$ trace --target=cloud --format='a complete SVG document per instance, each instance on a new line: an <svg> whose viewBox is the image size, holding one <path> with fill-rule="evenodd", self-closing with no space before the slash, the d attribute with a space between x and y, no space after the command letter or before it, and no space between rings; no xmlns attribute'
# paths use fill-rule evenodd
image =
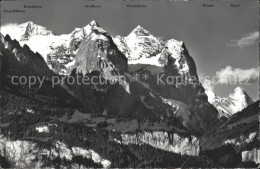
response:
<svg viewBox="0 0 260 169"><path fill-rule="evenodd" d="M202 82L202 86L204 87L206 91L213 91L215 87L215 86L212 81L213 80L208 79L204 79Z"/></svg>
<svg viewBox="0 0 260 169"><path fill-rule="evenodd" d="M222 70L216 72L216 75L220 84L227 84L242 83L244 84L249 83L253 83L258 82L259 78L259 67L255 68L248 69L234 68L230 66L226 66L224 69L220 69Z"/></svg>
<svg viewBox="0 0 260 169"><path fill-rule="evenodd" d="M252 32L243 36L242 38L238 39L231 40L231 42L227 45L230 46L235 47L239 47L241 48L255 44L258 41L259 37L259 32L257 31L253 32Z"/></svg>
<svg viewBox="0 0 260 169"><path fill-rule="evenodd" d="M201 81L202 85L205 89L205 91L214 91L214 89L216 86L226 84L239 86L244 85L250 85L259 81L259 72L260 68L259 67L255 68L245 69L238 68L234 68L231 66L226 66L226 67L216 72L214 76L206 76L203 74L199 75L200 83Z"/></svg>
<svg viewBox="0 0 260 169"><path fill-rule="evenodd" d="M199 79L202 85L206 91L213 91L216 85L214 83L212 79L213 79L212 76L208 76L202 73L199 75Z"/></svg>

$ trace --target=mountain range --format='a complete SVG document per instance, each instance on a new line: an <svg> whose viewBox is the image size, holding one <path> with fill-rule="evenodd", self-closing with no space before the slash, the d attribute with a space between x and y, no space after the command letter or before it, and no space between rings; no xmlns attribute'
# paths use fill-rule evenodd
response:
<svg viewBox="0 0 260 169"><path fill-rule="evenodd" d="M173 166L180 167L184 165L188 167L210 167L226 166L228 162L221 162L210 155L213 150L203 145L205 139L211 141L212 133L223 125L221 117L226 117L225 122L235 118L237 111L241 114L248 114L247 106L252 106L249 119L257 114L258 105L252 101L243 89L238 88L227 98L220 98L214 95L210 101L198 78L195 62L188 52L184 42L173 39L167 40L161 37L156 37L139 25L126 37L117 36L113 37L96 22L92 20L88 25L82 28L75 28L70 34L57 35L43 27L31 22L27 22L2 31L1 38L1 108L0 157L5 162L5 166L42 167L68 166L73 167L166 167ZM34 76L47 79L40 88L37 82L31 87L21 84L13 84L11 80L15 76L28 78ZM223 127L230 132L228 138L223 138L216 148L224 146L227 140L254 133L257 126L256 120L252 119L247 131L241 131L240 135L232 135L229 127ZM69 78L78 76L82 78L91 78L98 76L106 83L93 83L86 85L68 82ZM259 164L256 157L250 158L246 157L233 166L237 167L247 165L247 161L252 161L254 165ZM58 77L64 79L53 88L52 77ZM184 83L178 83L174 77L180 78ZM238 156L242 155L243 149L241 149ZM257 151L259 145L254 145ZM236 124L245 124L238 121ZM251 140L255 140L255 135Z"/></svg>

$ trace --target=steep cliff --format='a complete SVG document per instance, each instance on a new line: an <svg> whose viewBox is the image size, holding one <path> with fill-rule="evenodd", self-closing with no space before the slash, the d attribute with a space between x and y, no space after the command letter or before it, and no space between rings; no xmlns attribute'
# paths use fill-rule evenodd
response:
<svg viewBox="0 0 260 169"><path fill-rule="evenodd" d="M71 167L94 167L92 166L88 166L80 165L76 163L74 157L81 157L87 159L91 159L94 164L100 164L102 167L107 168L111 166L111 162L105 159L98 154L94 151L90 149L86 149L79 147L74 147L68 148L68 146L62 142L58 141L52 144L51 148L40 148L36 143L29 141L18 140L14 141L8 139L2 135L0 135L0 154L5 157L12 167L33 168L54 167L55 165L48 166L49 161L56 160L54 159L66 160L68 165L66 167L70 166ZM62 168L62 162L60 166Z"/></svg>
<svg viewBox="0 0 260 169"><path fill-rule="evenodd" d="M113 75L112 71L116 71L115 69L125 72L127 71L127 59L117 48L113 41L111 36L101 28L96 26L93 26L89 35L82 41L80 45L77 53L75 59L76 60L75 64L72 68L76 67L78 72L82 73L84 75L91 72L96 71L100 71L110 73Z"/></svg>
<svg viewBox="0 0 260 169"><path fill-rule="evenodd" d="M137 144L141 145L142 144L147 144L160 149L176 153L183 155L198 156L199 154L199 139L194 136L186 137L179 136L179 135L175 133L170 133L161 131L157 131L147 132L145 131L141 133L129 134L121 134L121 138L117 139L114 140L118 142L118 143L127 145L132 144Z"/></svg>
<svg viewBox="0 0 260 169"><path fill-rule="evenodd" d="M257 163L255 164L260 164L260 150L255 148L251 149L253 150L247 151L243 151L242 154L242 162L249 162L251 161Z"/></svg>

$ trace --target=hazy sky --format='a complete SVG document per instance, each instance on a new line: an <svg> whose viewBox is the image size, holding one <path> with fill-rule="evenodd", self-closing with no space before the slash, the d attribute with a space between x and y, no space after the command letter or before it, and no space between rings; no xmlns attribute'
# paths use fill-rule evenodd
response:
<svg viewBox="0 0 260 169"><path fill-rule="evenodd" d="M138 24L151 32L154 36L162 36L168 39L172 38L184 41L191 55L196 62L198 73L207 76L213 76L217 74L220 79L220 82L224 83L223 78L227 76L235 76L245 80L248 76L252 85L241 85L254 99L258 98L258 78L259 54L259 48L258 44L259 38L259 21L258 17L259 11L259 6L257 2L253 1L202 1L198 2L194 1L190 2L150 1L118 1L120 0L88 1L30 1L21 1L1 2L1 24L4 25L14 23L21 23L31 21L43 26L57 34L69 33L76 27L85 27L90 21L95 20L106 30L113 36L118 35L127 36ZM207 89L212 89L217 95L224 96L228 96L238 84L232 85L207 85ZM3 13L4 9L23 9L23 5L41 5L42 9L26 9L26 13ZM126 4L145 4L147 8L127 8ZM101 8L85 8L85 5L92 5L90 4L101 5ZM203 4L213 4L215 7L202 7ZM241 5L238 7L231 7L231 4Z"/></svg>

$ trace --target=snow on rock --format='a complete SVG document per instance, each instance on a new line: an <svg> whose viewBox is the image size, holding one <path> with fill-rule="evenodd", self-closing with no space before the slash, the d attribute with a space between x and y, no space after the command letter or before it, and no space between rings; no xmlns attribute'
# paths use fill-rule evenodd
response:
<svg viewBox="0 0 260 169"><path fill-rule="evenodd" d="M254 103L253 102L253 101L248 95L245 91L245 90L240 87L238 87L234 89L234 93L230 94L230 96L229 97L234 100L233 104L230 105L233 110L237 111L237 112L242 110L250 104Z"/></svg>
<svg viewBox="0 0 260 169"><path fill-rule="evenodd" d="M181 75L190 75L192 76L196 74L196 69L195 64L193 60L190 56L183 42L173 39L167 40L153 36L151 33L140 26L138 26L126 37L117 36L113 39L118 48L128 59L128 64L133 65L141 64L142 65L151 65L159 67L169 66L172 72L174 68Z"/></svg>
<svg viewBox="0 0 260 169"><path fill-rule="evenodd" d="M158 131L154 131L152 132L145 132L133 134L121 134L121 139L117 139L117 143L119 142L126 145L131 144L147 144L152 146L163 150L181 154L181 155L185 155L198 156L199 154L199 139L194 136L186 137L182 137L177 134L173 133L171 134L167 132Z"/></svg>
<svg viewBox="0 0 260 169"><path fill-rule="evenodd" d="M13 38L17 39L21 45L27 44L32 51L40 53L50 67L54 72L62 75L66 75L70 72L70 68L75 65L75 56L78 52L78 49L83 39L86 39L94 31L106 33L99 25L96 21L92 21L83 28L76 28L71 32L69 34L55 35L49 30L32 22L28 22L18 25L16 25L6 28L2 31L4 35L9 34ZM117 36L111 39L120 51L128 58L130 64L145 64L163 67L168 61L167 56L170 55L174 59L177 67L181 69L181 72L187 72L189 69L189 64L182 64L183 60L182 54L185 49L183 47L183 42L172 39L167 41L160 37L156 37L139 25L126 37ZM106 41L106 37L98 34L92 34L91 40L99 39L105 41ZM38 45L40 41L41 45Z"/></svg>
<svg viewBox="0 0 260 169"><path fill-rule="evenodd" d="M160 54L159 63L162 64L169 66L171 71L175 71L179 74L183 76L186 75L190 76L194 76L197 75L195 63L193 59L189 54L187 49L182 41L178 41L174 39L172 39L167 41L164 48Z"/></svg>
<svg viewBox="0 0 260 169"><path fill-rule="evenodd" d="M183 49L182 47L183 43L182 41L178 41L174 39L170 39L172 40L168 40L165 46L166 50L167 48L168 50L171 54L172 57L176 59L180 57L181 55L181 53Z"/></svg>
<svg viewBox="0 0 260 169"><path fill-rule="evenodd" d="M216 96L214 92L212 91L205 91L205 95L206 94L208 98L208 102L212 104L214 101Z"/></svg>
<svg viewBox="0 0 260 169"><path fill-rule="evenodd" d="M81 43L78 49L78 51L75 57L76 61L75 66L76 69L77 67L77 72L81 72L83 74L89 73L95 71L100 71L109 76L111 75L117 70L127 71L127 58L119 51L117 47L113 42L112 37L100 27L95 27L89 35Z"/></svg>
<svg viewBox="0 0 260 169"><path fill-rule="evenodd" d="M149 58L155 56L162 50L162 46L160 41L149 32L139 25L125 38L125 41L131 52L133 54L130 58L130 60L135 59L142 58L140 57Z"/></svg>
<svg viewBox="0 0 260 169"><path fill-rule="evenodd" d="M238 87L234 89L234 92L227 97L222 98L217 96L212 97L209 101L212 105L214 105L219 112L219 117L225 116L227 118L238 112L242 111L243 109L247 107L254 102L249 96L246 92L245 90L240 87ZM211 94L208 92L205 93L209 96L207 97L210 98L212 94Z"/></svg>
<svg viewBox="0 0 260 169"><path fill-rule="evenodd" d="M144 57L134 60L129 60L128 64L133 64L131 65L138 64L142 64L146 65L144 64L159 66L157 67L161 67L165 66L163 64L159 62L160 56L161 58L160 54L158 54L155 56L150 58L146 58Z"/></svg>
<svg viewBox="0 0 260 169"><path fill-rule="evenodd" d="M21 46L25 45L25 44L29 46L32 51L36 53L36 52L40 53L51 69L55 72L63 75L67 73L66 68L73 66L75 62L74 58L78 48L82 40L88 36L93 30L97 30L101 32L105 32L95 21L91 21L89 24L82 28L75 28L70 34L55 35L50 31L45 28L30 21L19 25L14 25L10 27L0 29L4 36L5 35L9 34L12 38L18 40ZM5 44L6 48L9 47ZM58 66L59 70L56 70ZM61 70L63 67L64 71Z"/></svg>
<svg viewBox="0 0 260 169"><path fill-rule="evenodd" d="M13 38L19 41L22 41L27 40L33 36L36 35L46 36L49 35L53 35L52 31L48 30L44 27L36 24L31 21L18 25L14 25L10 27L4 27L6 26L1 27L1 31L4 35L8 34Z"/></svg>
<svg viewBox="0 0 260 169"><path fill-rule="evenodd" d="M131 60L132 56L133 58L133 54L132 52L126 43L126 42L125 38L120 36L121 35L118 35L114 38L113 39L114 43L116 44L118 48L129 60L130 62Z"/></svg>
<svg viewBox="0 0 260 169"><path fill-rule="evenodd" d="M81 39L81 40L87 36L91 33L93 29L98 29L102 30L97 22L93 20L93 22L92 20L89 24L82 28L75 28L70 34L71 38L80 39Z"/></svg>
<svg viewBox="0 0 260 169"><path fill-rule="evenodd" d="M126 37L116 36L117 37L113 38L114 41L120 51L125 54L125 55L129 60L131 65L132 64L141 63L152 64L154 63L147 62L147 59L144 58L150 58L155 56L160 53L163 48L164 44L160 39L154 36L148 31L139 25ZM156 61L155 63L158 62L158 57ZM133 61L136 60L135 62Z"/></svg>

